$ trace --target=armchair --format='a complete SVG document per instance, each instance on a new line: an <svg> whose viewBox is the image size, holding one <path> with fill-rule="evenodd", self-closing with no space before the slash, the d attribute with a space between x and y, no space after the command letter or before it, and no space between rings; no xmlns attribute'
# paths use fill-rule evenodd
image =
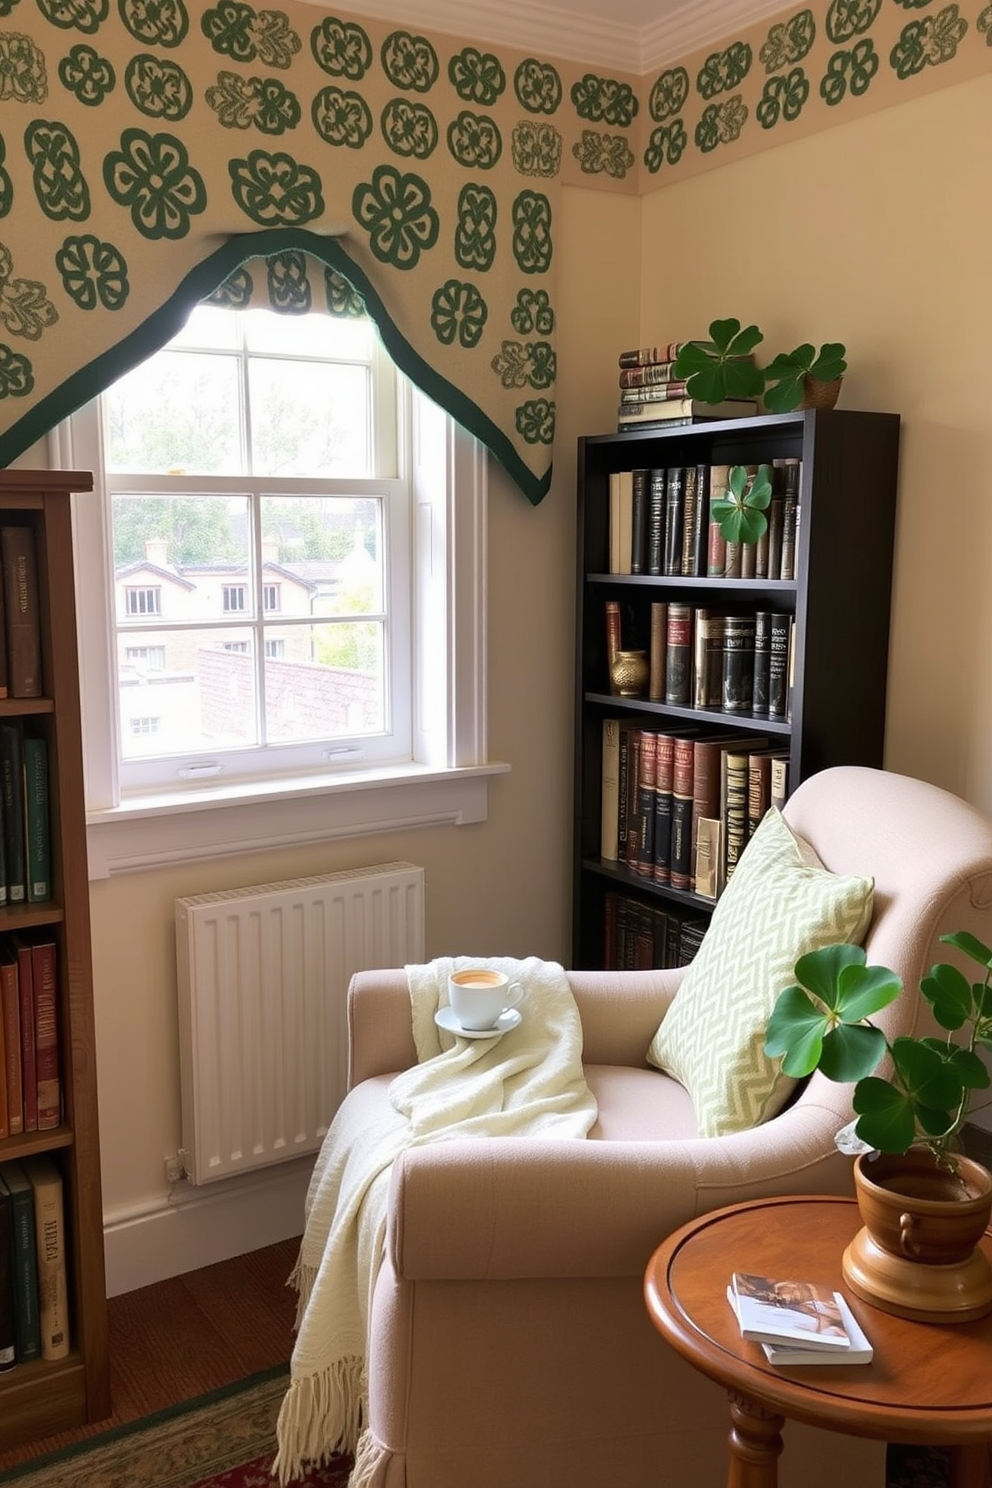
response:
<svg viewBox="0 0 992 1488"><path fill-rule="evenodd" d="M375 1488L650 1488L724 1481L726 1400L661 1341L644 1311L642 1281L648 1258L665 1234L699 1214L745 1198L778 1193L851 1193L850 1161L834 1149L834 1133L851 1118L850 1091L815 1073L780 1114L752 1131L700 1139L687 1091L645 1062L646 1049L684 974L680 971L568 973L582 1019L586 1076L600 1111L587 1141L455 1140L405 1151L393 1165L385 1255L375 1287L368 1340L369 1424L389 1453ZM890 965L911 986L937 957L937 936L960 927L992 939L992 826L967 804L929 784L874 769L842 766L801 783L784 815L830 870L874 877L874 911L866 942L869 961ZM395 970L358 973L349 992L351 1099L385 1100L391 1074L415 1061L405 974ZM782 1484L816 1488L847 1479L858 1488L884 1483L884 1447L789 1424ZM907 996L886 1011L891 1032L922 1017L919 998Z"/></svg>

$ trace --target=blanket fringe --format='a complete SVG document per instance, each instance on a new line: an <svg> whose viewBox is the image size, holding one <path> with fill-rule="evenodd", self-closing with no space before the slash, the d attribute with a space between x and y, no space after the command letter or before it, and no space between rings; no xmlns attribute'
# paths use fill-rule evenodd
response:
<svg viewBox="0 0 992 1488"><path fill-rule="evenodd" d="M286 1284L297 1292L296 1309L293 1327L298 1333L316 1281L318 1270L317 1266L304 1264L301 1257L298 1257Z"/></svg>
<svg viewBox="0 0 992 1488"><path fill-rule="evenodd" d="M356 1453L364 1424L367 1383L363 1360L355 1355L338 1360L328 1369L292 1380L280 1408L276 1427L278 1450L271 1468L282 1488L303 1472L305 1464L325 1464L336 1452Z"/></svg>
<svg viewBox="0 0 992 1488"><path fill-rule="evenodd" d="M380 1474L391 1455L390 1451L375 1439L370 1429L366 1428L362 1433L357 1446L353 1468L348 1480L348 1488L377 1488L380 1481Z"/></svg>

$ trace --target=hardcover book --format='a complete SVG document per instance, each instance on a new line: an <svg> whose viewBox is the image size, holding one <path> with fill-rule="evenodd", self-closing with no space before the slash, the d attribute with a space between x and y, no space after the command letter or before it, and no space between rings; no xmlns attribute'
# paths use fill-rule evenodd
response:
<svg viewBox="0 0 992 1488"><path fill-rule="evenodd" d="M67 1357L70 1351L63 1195L61 1174L52 1159L43 1155L33 1155L23 1160L23 1167L33 1190L34 1200L42 1359L52 1361Z"/></svg>
<svg viewBox="0 0 992 1488"><path fill-rule="evenodd" d="M33 529L25 524L0 528L0 557L2 563L7 639L7 665L9 695L15 698L39 697L43 692L38 582Z"/></svg>
<svg viewBox="0 0 992 1488"><path fill-rule="evenodd" d="M806 1349L822 1349L834 1352L849 1349L850 1342L834 1290L823 1284L802 1280L777 1279L735 1270L731 1279L731 1294L742 1338L779 1345L788 1344Z"/></svg>
<svg viewBox="0 0 992 1488"><path fill-rule="evenodd" d="M14 1298L13 1249L10 1194L1 1176L0 1179L0 1372L12 1369L16 1363L16 1327Z"/></svg>
<svg viewBox="0 0 992 1488"><path fill-rule="evenodd" d="M20 1163L9 1161L0 1165L0 1176L6 1184L11 1197L11 1224L16 1342L18 1363L41 1357L41 1343L33 1189Z"/></svg>

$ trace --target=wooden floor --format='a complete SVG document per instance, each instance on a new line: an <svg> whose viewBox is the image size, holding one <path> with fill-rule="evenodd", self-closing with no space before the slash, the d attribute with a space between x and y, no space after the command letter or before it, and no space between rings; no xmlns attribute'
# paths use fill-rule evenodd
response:
<svg viewBox="0 0 992 1488"><path fill-rule="evenodd" d="M64 1433L0 1455L0 1475L20 1462L193 1398L289 1360L293 1342L295 1293L286 1283L298 1253L298 1238L110 1299L108 1324L113 1415L105 1421L76 1432Z"/></svg>

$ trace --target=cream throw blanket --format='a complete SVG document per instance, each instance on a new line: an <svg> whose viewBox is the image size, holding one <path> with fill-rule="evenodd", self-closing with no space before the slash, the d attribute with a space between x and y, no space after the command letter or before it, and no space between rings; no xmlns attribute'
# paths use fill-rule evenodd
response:
<svg viewBox="0 0 992 1488"><path fill-rule="evenodd" d="M391 1163L400 1151L425 1143L453 1138L534 1135L567 1139L585 1138L597 1116L596 1104L582 1074L582 1031L576 1007L562 966L534 959L458 957L407 968L418 1064L391 1081L388 1106L360 1086L341 1105L322 1146L307 1195L305 1231L292 1281L299 1291L297 1338L292 1357L290 1383L277 1423L278 1452L273 1469L283 1485L301 1472L305 1463L326 1461L337 1450L357 1453L349 1488L370 1488L384 1453L364 1429L366 1392L365 1354L371 1295L383 1251ZM447 976L462 965L484 965L504 972L524 985L520 1024L497 1040L455 1038L435 1025L434 1012L447 1005Z"/></svg>

